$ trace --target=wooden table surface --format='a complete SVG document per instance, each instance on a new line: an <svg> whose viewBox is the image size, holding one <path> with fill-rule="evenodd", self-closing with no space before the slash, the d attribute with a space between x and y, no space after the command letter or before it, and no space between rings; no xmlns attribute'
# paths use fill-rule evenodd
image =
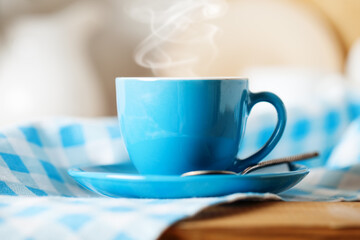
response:
<svg viewBox="0 0 360 240"><path fill-rule="evenodd" d="M223 205L208 208L195 216L178 222L163 233L160 239L203 239L210 240L219 239L223 240L230 239L290 239L345 239L360 240L360 202L275 202L238 202L233 204Z"/></svg>

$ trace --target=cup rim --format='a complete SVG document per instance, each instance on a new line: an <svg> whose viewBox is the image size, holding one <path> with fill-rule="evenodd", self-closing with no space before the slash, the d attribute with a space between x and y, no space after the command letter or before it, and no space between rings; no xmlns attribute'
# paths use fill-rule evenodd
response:
<svg viewBox="0 0 360 240"><path fill-rule="evenodd" d="M244 77L233 77L235 76L229 77L218 77L214 76L216 77L115 77L116 81L119 80L128 80L147 81L166 81L179 80L186 81L193 80L191 81L202 80L204 81L207 80L211 81L216 80L222 80L220 81L229 80L235 80L248 81L248 78Z"/></svg>

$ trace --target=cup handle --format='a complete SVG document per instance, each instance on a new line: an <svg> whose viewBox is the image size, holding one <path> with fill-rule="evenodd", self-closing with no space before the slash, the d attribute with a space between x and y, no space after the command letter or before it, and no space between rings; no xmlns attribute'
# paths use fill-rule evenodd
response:
<svg viewBox="0 0 360 240"><path fill-rule="evenodd" d="M244 159L236 159L232 165L227 169L235 172L240 172L252 165L255 165L268 155L278 143L284 131L287 119L285 107L283 103L279 97L274 94L269 92L265 92L253 93L249 92L249 100L247 106L248 112L249 114L254 105L260 102L267 102L273 105L277 112L277 116L278 120L275 129L272 134L268 141L264 144L262 148L252 155Z"/></svg>

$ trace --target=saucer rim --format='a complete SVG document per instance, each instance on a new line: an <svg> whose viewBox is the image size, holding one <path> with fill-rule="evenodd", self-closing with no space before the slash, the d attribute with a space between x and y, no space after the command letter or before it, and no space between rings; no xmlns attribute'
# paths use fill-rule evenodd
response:
<svg viewBox="0 0 360 240"><path fill-rule="evenodd" d="M138 173L134 174L135 173L108 172L86 171L81 168L93 167L112 166L123 164L123 165L132 163L122 162L124 163L111 164L93 165L89 165L78 167L73 167L68 169L68 174L72 177L82 177L95 179L110 180L112 181L117 179L137 181L142 181L147 180L154 181L190 181L202 179L205 180L209 180L221 178L226 178L230 179L235 178L249 179L254 178L273 178L291 176L302 175L306 175L310 172L309 168L304 165L296 163L288 163L296 170L291 170L287 172L273 173L259 173L240 175L210 175L192 176L182 177L179 175L142 175Z"/></svg>

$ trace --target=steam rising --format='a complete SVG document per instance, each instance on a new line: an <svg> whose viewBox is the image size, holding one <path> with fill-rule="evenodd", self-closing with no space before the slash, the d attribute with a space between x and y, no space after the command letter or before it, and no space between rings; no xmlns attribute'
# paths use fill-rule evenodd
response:
<svg viewBox="0 0 360 240"><path fill-rule="evenodd" d="M131 16L135 19L144 23L150 24L151 33L140 43L135 52L135 61L141 66L152 69L154 75L173 76L194 76L193 66L199 61L204 60L199 58L199 54L198 49L206 49L206 61L203 62L208 65L217 54L214 38L219 29L216 26L209 23L209 20L216 18L224 14L227 8L225 0L173 0L169 1L163 0L150 1L146 0L134 1L128 10Z"/></svg>

